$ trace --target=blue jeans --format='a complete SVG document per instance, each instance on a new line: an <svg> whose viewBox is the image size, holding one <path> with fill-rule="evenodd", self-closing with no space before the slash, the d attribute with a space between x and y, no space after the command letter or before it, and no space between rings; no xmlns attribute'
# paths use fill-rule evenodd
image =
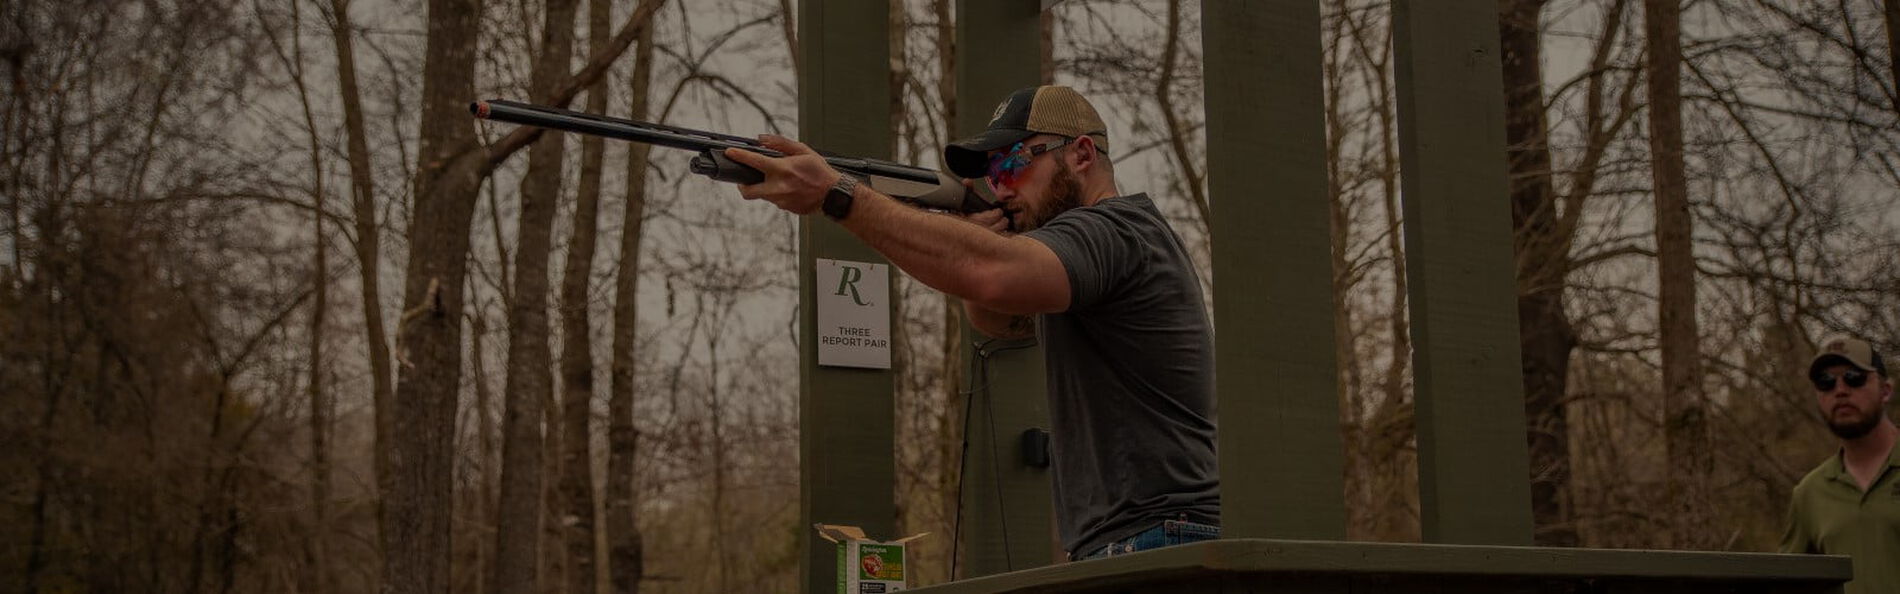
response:
<svg viewBox="0 0 1900 594"><path fill-rule="evenodd" d="M1217 539L1220 531L1219 526L1180 520L1167 520L1161 523L1127 538L1104 546L1086 554L1075 557L1075 561L1120 555L1170 546Z"/></svg>

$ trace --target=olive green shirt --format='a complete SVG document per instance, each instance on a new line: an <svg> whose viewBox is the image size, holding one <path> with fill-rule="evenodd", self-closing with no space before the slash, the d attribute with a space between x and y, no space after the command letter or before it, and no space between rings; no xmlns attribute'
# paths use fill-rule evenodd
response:
<svg viewBox="0 0 1900 594"><path fill-rule="evenodd" d="M1900 594L1900 444L1890 450L1887 464L1864 493L1846 468L1838 452L1805 476L1793 490L1789 512L1789 527L1780 544L1780 552L1845 555L1853 559L1854 579L1845 586L1845 594Z"/></svg>

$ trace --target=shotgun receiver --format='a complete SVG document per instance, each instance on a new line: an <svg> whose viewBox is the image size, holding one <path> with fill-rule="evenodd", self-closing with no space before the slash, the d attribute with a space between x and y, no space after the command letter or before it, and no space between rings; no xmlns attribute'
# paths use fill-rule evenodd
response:
<svg viewBox="0 0 1900 594"><path fill-rule="evenodd" d="M478 118L656 145L699 152L690 163L691 171L721 182L748 184L761 182L764 176L757 170L730 160L722 152L727 148L739 148L779 158L781 153L763 147L757 140L731 135L611 117L525 103L496 99L470 103L470 111ZM998 208L993 202L967 187L957 178L941 172L877 159L850 157L819 151L830 165L842 173L852 175L878 191L904 202L931 209L968 213Z"/></svg>

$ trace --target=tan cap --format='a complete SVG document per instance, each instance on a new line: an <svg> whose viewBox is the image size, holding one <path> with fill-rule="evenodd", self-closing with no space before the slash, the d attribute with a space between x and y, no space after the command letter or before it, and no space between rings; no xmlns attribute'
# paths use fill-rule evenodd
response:
<svg viewBox="0 0 1900 594"><path fill-rule="evenodd" d="M1067 137L1094 136L1096 145L1105 155L1109 147L1106 125L1087 99L1069 86L1041 86L1021 89L1014 92L997 106L985 131L973 137L950 143L945 149L945 161L951 172L965 178L979 178L987 173L987 152L1005 148L1038 133L1054 134Z"/></svg>
<svg viewBox="0 0 1900 594"><path fill-rule="evenodd" d="M1887 372L1884 362L1868 342L1847 336L1834 336L1821 342L1816 353L1810 361L1809 375L1812 376L1825 366L1840 363L1846 363L1864 371L1875 371L1885 376Z"/></svg>

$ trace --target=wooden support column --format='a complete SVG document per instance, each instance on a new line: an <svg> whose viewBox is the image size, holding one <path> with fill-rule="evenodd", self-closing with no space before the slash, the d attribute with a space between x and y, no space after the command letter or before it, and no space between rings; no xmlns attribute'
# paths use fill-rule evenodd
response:
<svg viewBox="0 0 1900 594"><path fill-rule="evenodd" d="M1213 272L1223 538L1344 539L1345 530L1342 441L1340 437L1324 122L1319 2L1202 1Z"/></svg>
<svg viewBox="0 0 1900 594"><path fill-rule="evenodd" d="M820 538L811 527L813 523L858 525L874 538L893 538L894 515L893 377L889 370L818 366L815 301L816 258L883 264L888 272L888 261L836 224L821 216L807 216L800 220L799 260L800 298L800 403L801 581L804 593L836 592L836 545ZM810 145L845 154L888 159L890 143L888 0L830 0L799 2L797 21L801 70L799 74L799 137ZM889 312L895 292L882 293L883 307Z"/></svg>
<svg viewBox="0 0 1900 594"><path fill-rule="evenodd" d="M1526 434L1518 339L1510 211L1507 188L1497 6L1493 0L1395 0L1394 5L1395 62L1401 148L1405 238L1414 358L1421 518L1426 543L1528 545L1532 542Z"/></svg>
<svg viewBox="0 0 1900 594"><path fill-rule="evenodd" d="M1050 470L1023 464L1021 437L1029 428L1050 429L1043 351L1031 341L991 341L982 351L966 350L964 356L971 369L969 414L964 424L967 440L961 486L961 558L959 573L972 578L1052 564L1059 546L1054 543ZM954 135L959 138L974 135L986 128L992 111L1011 91L1039 84L1039 4L1020 0L961 0L956 3L955 70L957 101ZM985 338L966 323L963 335L979 343Z"/></svg>

